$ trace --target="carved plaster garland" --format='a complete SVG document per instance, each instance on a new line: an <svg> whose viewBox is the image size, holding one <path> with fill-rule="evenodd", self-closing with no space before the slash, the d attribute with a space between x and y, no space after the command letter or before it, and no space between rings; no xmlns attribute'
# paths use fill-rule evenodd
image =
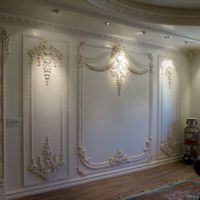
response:
<svg viewBox="0 0 200 200"><path fill-rule="evenodd" d="M58 157L54 154L53 154L51 149L50 148L49 140L47 136L45 139L45 141L41 155L37 156L36 160L35 158L32 158L31 160L31 164L29 168L31 172L32 172L39 176L43 179L47 180L51 179L53 175L57 172L57 170L65 164L63 158L65 156L61 155L63 154L59 155L59 159L56 158Z"/></svg>
<svg viewBox="0 0 200 200"><path fill-rule="evenodd" d="M99 67L94 66L94 64L98 64L99 61L103 59L105 55L110 53L104 53L94 58L90 58L86 57L82 54L82 52L85 48L85 43L81 43L78 48L78 52L79 66L80 67L86 66L87 68L96 72L103 72L109 70L112 76L115 80L117 86L118 96L120 96L121 91L123 84L123 83L129 72L130 72L137 75L141 75L147 73L147 72L152 70L153 64L153 58L151 54L148 54L149 59L150 61L148 65L140 63L133 58L133 56L127 54L124 50L120 44L113 46L112 52L110 54L110 60L108 64L103 66L97 66ZM131 67L131 63L135 65Z"/></svg>
<svg viewBox="0 0 200 200"><path fill-rule="evenodd" d="M52 68L57 66L58 65L63 66L63 54L52 45L52 44L45 40L46 41L41 42L38 47L36 47L33 49L28 51L28 54L30 58L30 64L32 65L35 58L37 59L38 64L39 68L41 65L43 68L44 77L46 82L46 85L48 85L51 77Z"/></svg>
<svg viewBox="0 0 200 200"><path fill-rule="evenodd" d="M4 177L3 170L4 172L3 161L3 138L4 140L3 131L3 118L4 120L3 111L3 76L3 69L5 62L5 61L9 54L9 44L10 36L7 31L0 27L0 41L1 43L0 48L1 53L0 58L0 93L0 116L1 114L0 120L1 118L0 125L0 183L2 178L2 182Z"/></svg>

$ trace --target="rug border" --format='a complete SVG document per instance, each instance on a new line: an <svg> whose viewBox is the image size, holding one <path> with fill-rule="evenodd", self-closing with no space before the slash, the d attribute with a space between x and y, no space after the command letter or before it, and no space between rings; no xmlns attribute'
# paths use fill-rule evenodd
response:
<svg viewBox="0 0 200 200"><path fill-rule="evenodd" d="M154 189L148 190L142 192L142 191L136 194L134 194L122 199L123 200L138 200L136 199L142 196L140 195L149 195L151 193L155 193L159 191L159 192L162 191L169 189L170 187L179 185L183 183L189 182L193 182L192 183L200 185L200 182L197 182L190 179L182 179L184 180L180 180L176 182L166 184L162 185L159 187ZM135 199L132 199L133 198Z"/></svg>

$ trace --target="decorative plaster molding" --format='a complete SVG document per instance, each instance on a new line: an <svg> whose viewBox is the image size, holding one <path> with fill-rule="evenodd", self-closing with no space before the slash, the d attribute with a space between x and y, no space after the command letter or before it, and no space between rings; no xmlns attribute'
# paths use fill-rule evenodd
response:
<svg viewBox="0 0 200 200"><path fill-rule="evenodd" d="M32 186L33 184L30 178L30 170L27 170L27 168L31 166L36 163L39 168L39 159L40 158L36 157L35 149L38 148L37 144L34 139L37 135L37 132L35 132L35 126L38 126L35 124L34 115L35 107L33 106L34 102L34 89L35 83L33 80L33 68L29 64L29 57L27 53L26 49L31 49L33 44L40 42L41 45L44 40L45 42L45 38L37 37L31 34L23 34L23 47L25 51L23 51L24 55L28 59L24 59L23 66L23 75L24 79L23 86L23 125L24 123L23 129L24 135L23 133L24 148L23 155L24 153L23 165L23 169L24 186ZM59 123L55 125L58 126L58 132L56 132L57 136L58 146L60 158L56 161L61 163L61 159L66 160L66 168L64 168L62 176L57 177L56 180L65 178L67 179L69 175L69 161L68 163L69 155L69 140L65 141L65 138L68 137L68 130L67 126L68 120L68 114L66 112L68 109L68 89L67 91L68 84L68 80L64 74L67 74L68 70L66 59L68 56L68 42L63 41L62 44L54 40L53 44L66 48L63 59L63 67L58 68L60 72L59 81L59 86L56 82L56 84L59 88L59 101L57 101L59 118ZM48 171L40 172L40 169L34 168L39 177L43 179L47 179L49 177L44 173L49 173L52 171L53 176L53 164ZM51 139L51 134L55 134L51 132L47 136ZM41 183L43 181L38 179L38 183ZM45 52L48 53L44 55L49 55L49 51ZM45 86L44 90L48 89ZM30 166L30 159L32 163ZM63 154L64 158L61 158ZM55 91L57 89L54 87ZM57 58L54 59L57 61ZM49 179L51 178L51 174L50 176ZM37 57L34 59L38 59ZM36 47L39 48L39 46Z"/></svg>
<svg viewBox="0 0 200 200"><path fill-rule="evenodd" d="M138 162L138 161L146 159L148 163L149 162L150 162L152 158L151 153L151 143L152 139L150 137L148 141L147 141L142 153L135 156L129 156L127 155L120 149L117 150L116 154L113 155L113 157L108 158L107 161L96 163L98 162L93 162L90 157L87 157L86 153L86 149L80 146L78 148L78 155L81 162L85 166L90 169L96 170L101 169L110 168L108 167L118 166L124 164L128 164L134 162ZM80 174L85 175L86 175L85 171L79 167L78 170Z"/></svg>
<svg viewBox="0 0 200 200"><path fill-rule="evenodd" d="M117 43L123 43L136 45L147 48L156 49L163 49L170 50L170 52L177 52L178 50L177 48L164 45L165 46L158 44L148 42L136 41L134 39L126 37L120 36L113 36L99 33L91 32L74 28L69 27L64 25L58 24L53 23L45 21L33 19L28 18L14 15L11 15L0 13L0 22L18 25L28 27L35 28L39 28L43 30L50 30L58 32L64 33L75 36L86 37L90 38L103 40L110 41ZM157 32L158 32L180 38L183 38L184 40L188 40L192 41L196 43L200 43L200 40L196 39L197 38L192 38L169 32L170 31L165 31L157 29L152 29L152 31ZM144 27L140 25L138 26L143 29L149 29L149 31L151 27Z"/></svg>
<svg viewBox="0 0 200 200"><path fill-rule="evenodd" d="M82 52L86 47L103 48L110 50L101 54L94 58L89 58L89 61L93 61L95 63L100 60L107 55L107 56L111 56L112 52L112 48L107 47L107 48L100 46L89 44L81 43L78 47L78 51L79 83L79 125L78 152L79 161L77 170L80 175L85 175L102 172L104 170L123 165L128 165L132 163L150 162L152 159L152 148L151 123L151 119L149 119L149 132L143 149L140 154L134 155L126 155L122 150L118 150L111 158L108 158L104 161L100 162L96 162L91 159L87 154L87 150L83 145L83 136L84 138L82 127L82 122L83 104L82 106L83 96L83 64L85 64L87 68L99 72L105 71L109 69L109 66L98 67L88 64L88 57L83 56ZM142 53L142 55L147 56L149 60L149 63L145 65L138 62L133 57L129 58L133 64L137 66L139 74L146 73L146 69L149 73L149 91L152 91L152 77L153 58L151 54ZM152 96L152 92L149 92L149 112L151 117Z"/></svg>
<svg viewBox="0 0 200 200"><path fill-rule="evenodd" d="M162 153L164 152L166 156L174 156L181 153L178 151L180 146L179 137L180 132L178 126L178 122L180 119L179 103L180 95L180 72L178 62L173 58L170 59L166 57L158 56L158 62L160 67L159 78L159 84L158 91L159 95L158 110L158 143L157 147L158 151L158 159L162 159L166 157ZM165 81L169 82L168 84L164 85ZM172 63L176 63L176 66ZM167 91L171 89L171 92Z"/></svg>
<svg viewBox="0 0 200 200"><path fill-rule="evenodd" d="M51 176L57 172L57 170L65 164L63 158L65 156L61 155L63 154L59 155L59 159L56 158L58 157L54 154L53 154L51 149L50 148L49 140L47 136L45 140L45 141L41 155L37 156L37 159L32 158L31 160L30 171L41 177L43 179L48 180L53 177Z"/></svg>
<svg viewBox="0 0 200 200"><path fill-rule="evenodd" d="M79 67L81 67L86 66L87 68L96 72L103 72L109 70L112 76L116 81L117 86L118 96L120 96L121 89L123 84L123 82L129 72L130 72L137 75L141 75L146 73L150 71L152 71L153 65L153 57L151 54L147 54L147 55L149 59L149 63L147 64L143 64L137 61L134 57L123 50L121 45L120 44L113 46L112 51L110 54L105 52L100 55L99 55L94 58L89 58L84 56L82 52L85 48L85 43L81 42L78 48L78 62ZM109 55L110 56L110 60L109 60L107 65L102 66L95 66L92 64L96 64L98 65L98 62L103 59L105 55ZM120 60L117 58L120 57Z"/></svg>
<svg viewBox="0 0 200 200"><path fill-rule="evenodd" d="M62 66L63 64L63 55L60 51L55 48L54 48L52 44L46 40L42 42L41 42L38 47L36 47L33 49L28 51L28 54L30 58L30 64L32 65L35 58L37 59L38 64L39 68L41 65L43 68L44 76L46 83L46 85L48 85L51 77L51 73L52 67L56 67L58 65Z"/></svg>
<svg viewBox="0 0 200 200"><path fill-rule="evenodd" d="M175 154L178 146L180 143L177 138L174 134L171 128L168 133L167 137L166 137L161 140L160 148L166 155L171 156Z"/></svg>

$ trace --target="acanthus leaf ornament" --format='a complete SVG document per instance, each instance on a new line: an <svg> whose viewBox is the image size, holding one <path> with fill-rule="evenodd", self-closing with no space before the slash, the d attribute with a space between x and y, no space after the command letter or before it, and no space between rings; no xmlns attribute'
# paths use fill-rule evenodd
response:
<svg viewBox="0 0 200 200"><path fill-rule="evenodd" d="M148 64L143 64L139 62L131 56L126 53L120 44L113 46L112 51L110 54L110 61L106 65L102 66L94 66L94 64L98 64L99 60L103 59L105 55L109 54L110 53L103 53L100 55L94 58L90 58L86 57L82 54L82 50L85 50L85 43L81 42L78 48L78 54L79 66L80 68L84 66L84 64L87 68L96 72L103 72L109 70L112 76L115 80L117 86L118 96L120 96L122 87L125 79L127 76L129 72L130 72L137 75L141 75L146 73L152 70L153 66L153 58L151 54L148 54L149 60L150 60ZM133 67L131 63L135 65Z"/></svg>
<svg viewBox="0 0 200 200"><path fill-rule="evenodd" d="M46 82L46 85L48 85L51 77L52 68L57 66L58 65L62 66L63 64L63 54L52 45L52 44L45 40L45 41L40 42L39 46L36 47L31 50L28 51L28 54L30 58L30 64L33 64L34 59L36 58L38 63L39 68L41 65L43 68L44 77Z"/></svg>
<svg viewBox="0 0 200 200"><path fill-rule="evenodd" d="M52 152L50 148L49 140L47 136L45 140L45 141L41 155L37 156L37 158L36 159L32 158L31 160L31 164L29 168L31 172L32 172L39 176L43 179L47 180L51 179L54 173L61 167L65 164L63 158L65 156L61 155L60 154L59 158L54 154Z"/></svg>

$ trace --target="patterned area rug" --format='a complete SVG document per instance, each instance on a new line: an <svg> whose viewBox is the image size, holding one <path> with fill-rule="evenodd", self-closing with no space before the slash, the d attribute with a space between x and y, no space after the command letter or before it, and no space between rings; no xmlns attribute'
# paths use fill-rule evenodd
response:
<svg viewBox="0 0 200 200"><path fill-rule="evenodd" d="M184 180L186 181L181 181L173 184L165 185L156 189L149 191L144 192L130 196L131 197L126 198L126 200L200 200L200 183L192 182L193 181L188 181Z"/></svg>

